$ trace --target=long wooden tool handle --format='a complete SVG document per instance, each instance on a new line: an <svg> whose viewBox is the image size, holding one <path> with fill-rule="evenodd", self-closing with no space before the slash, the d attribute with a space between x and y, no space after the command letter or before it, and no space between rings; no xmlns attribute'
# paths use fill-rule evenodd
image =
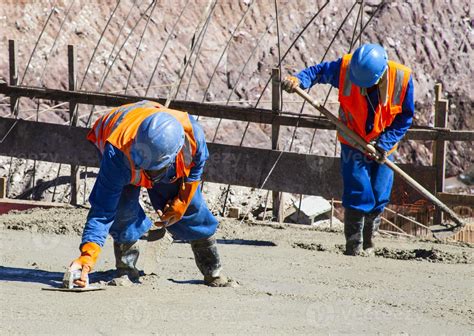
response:
<svg viewBox="0 0 474 336"><path fill-rule="evenodd" d="M393 162L389 160L385 160L385 164L400 176L410 185L428 199L451 217L458 226L464 226L465 224L462 219L458 217L456 213L447 206L420 184L405 172Z"/></svg>
<svg viewBox="0 0 474 336"><path fill-rule="evenodd" d="M339 119L323 106L318 104L313 98L299 87L294 90L295 92L329 119L344 136L349 138L366 153L373 154L379 154L373 151L373 147L368 145L366 141L342 122ZM466 224L457 216L458 215L436 197L420 184L406 173L392 161L386 159L385 164L405 180L410 185L451 217L458 226L463 226Z"/></svg>

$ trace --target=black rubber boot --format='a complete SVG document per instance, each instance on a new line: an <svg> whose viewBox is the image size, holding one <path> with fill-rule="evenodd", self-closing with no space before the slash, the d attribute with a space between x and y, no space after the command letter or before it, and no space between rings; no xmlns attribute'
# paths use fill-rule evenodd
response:
<svg viewBox="0 0 474 336"><path fill-rule="evenodd" d="M378 231L381 221L381 214L382 213L379 212L375 213L371 213L367 215L366 214L365 221L363 231L363 249L367 251L368 252L373 252L373 250L375 246L373 242L373 238L374 232Z"/></svg>
<svg viewBox="0 0 474 336"><path fill-rule="evenodd" d="M122 243L122 244L114 242L114 252L116 261L117 277L121 277L127 275L131 281L137 281L139 277L139 271L136 267L137 259L138 261L139 253L138 242L128 243Z"/></svg>
<svg viewBox="0 0 474 336"><path fill-rule="evenodd" d="M359 255L362 247L362 232L364 224L364 220L365 214L359 211L350 209L345 209L344 220L344 230L346 241L346 247L345 254L353 256Z"/></svg>
<svg viewBox="0 0 474 336"><path fill-rule="evenodd" d="M213 287L227 287L231 285L228 279L220 274L222 268L217 248L217 243L215 237L211 236L212 237L191 241L191 245L194 255L196 264L198 268L204 276L204 281L206 285Z"/></svg>

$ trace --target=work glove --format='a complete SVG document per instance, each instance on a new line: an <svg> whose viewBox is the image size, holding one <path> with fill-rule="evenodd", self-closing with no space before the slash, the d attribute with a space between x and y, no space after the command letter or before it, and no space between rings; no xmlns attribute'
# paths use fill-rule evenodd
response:
<svg viewBox="0 0 474 336"><path fill-rule="evenodd" d="M80 257L73 261L69 267L69 271L81 270L81 278L78 280L73 281L77 286L84 287L86 286L88 273L90 273L96 262L102 248L97 244L92 242L88 242L81 246L81 253Z"/></svg>
<svg viewBox="0 0 474 336"><path fill-rule="evenodd" d="M156 222L155 225L159 227L167 227L176 223L182 218L186 211L195 193L199 187L201 181L196 181L192 182L183 182L180 187L177 196L169 203L164 207L163 211L156 211L160 217L160 221Z"/></svg>
<svg viewBox="0 0 474 336"><path fill-rule="evenodd" d="M373 141L369 143L368 142L367 146L371 152L367 152L368 157L375 161L376 161L380 164L386 163L385 162L388 156L388 153L375 143L377 141Z"/></svg>
<svg viewBox="0 0 474 336"><path fill-rule="evenodd" d="M300 84L300 82L298 78L294 76L286 76L284 80L282 81L281 85L282 89L290 93L291 93L295 92L296 88L298 88Z"/></svg>

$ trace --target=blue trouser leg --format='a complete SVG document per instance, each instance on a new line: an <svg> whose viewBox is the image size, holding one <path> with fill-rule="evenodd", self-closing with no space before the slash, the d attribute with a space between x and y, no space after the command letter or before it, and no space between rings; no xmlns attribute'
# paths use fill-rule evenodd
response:
<svg viewBox="0 0 474 336"><path fill-rule="evenodd" d="M342 144L341 147L341 167L344 187L342 200L344 208L360 211L364 213L370 212L375 207L375 200L371 182L371 161L361 152L349 146Z"/></svg>
<svg viewBox="0 0 474 336"><path fill-rule="evenodd" d="M375 203L374 208L369 212L374 213L381 213L390 200L390 196L393 184L394 172L385 164L381 165L374 162L371 168L371 182ZM393 156L391 154L388 158L389 160L393 160Z"/></svg>
<svg viewBox="0 0 474 336"><path fill-rule="evenodd" d="M341 144L341 168L344 186L343 197L343 206L347 209L357 210L366 213L382 212L384 208L389 202L393 181L393 172L387 165L381 165L374 161L366 157L363 153L356 149L347 145ZM391 155L388 159L392 159Z"/></svg>
<svg viewBox="0 0 474 336"><path fill-rule="evenodd" d="M218 223L217 219L212 215L205 202L200 188L199 187L191 201L191 202L182 219L176 223L168 227L168 231L173 235L174 239L181 240L197 240L211 237L216 231ZM173 183L159 183L154 185L152 189L148 189L150 199L155 210L162 210L166 204L177 196L180 183L180 181Z"/></svg>
<svg viewBox="0 0 474 336"><path fill-rule="evenodd" d="M151 220L147 217L139 203L140 187L128 185L124 187L119 201L115 218L109 232L115 242L121 244L135 242L148 231L152 224Z"/></svg>

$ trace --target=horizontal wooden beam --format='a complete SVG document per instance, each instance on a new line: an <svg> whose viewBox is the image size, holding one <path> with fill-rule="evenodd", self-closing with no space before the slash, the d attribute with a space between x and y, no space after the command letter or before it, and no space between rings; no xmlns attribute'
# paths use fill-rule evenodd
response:
<svg viewBox="0 0 474 336"><path fill-rule="evenodd" d="M470 130L452 130L444 128L439 128L435 127L431 128L426 128L420 127L420 128L413 126L407 133L405 139L410 140L419 140L424 141L433 140L456 141L474 141L474 131Z"/></svg>
<svg viewBox="0 0 474 336"><path fill-rule="evenodd" d="M437 193L437 197L443 202L450 205L463 206L472 207L470 208L474 209L474 195L472 194L454 194L442 192L438 192L440 193Z"/></svg>
<svg viewBox="0 0 474 336"><path fill-rule="evenodd" d="M283 126L296 126L304 128L335 130L335 126L323 117L306 114L301 114L283 111L278 115L273 114L272 110L238 106L229 106L188 101L172 101L170 107L174 109L185 111L194 115L217 118ZM8 96L35 98L64 102L72 102L83 104L113 107L146 99L164 103L165 99L154 97L146 97L93 92L60 90L36 87L18 86L11 86L4 82L0 82L0 93ZM415 140L474 141L474 131L468 130L455 130L419 127L414 126L407 132L406 139Z"/></svg>
<svg viewBox="0 0 474 336"><path fill-rule="evenodd" d="M206 166L204 177L205 181L258 188L293 193L299 193L307 195L320 195L327 198L340 198L342 194L342 181L340 175L340 160L336 158L279 151L208 143L210 158ZM99 163L97 152L93 145L86 140L88 129L47 123L0 118L0 155L12 156L20 158L85 166L98 167ZM407 165L400 165L429 190L433 190L435 171L434 167ZM392 203L397 204L415 201L422 198L401 180L397 178L392 196ZM266 179L271 170L270 178Z"/></svg>
<svg viewBox="0 0 474 336"><path fill-rule="evenodd" d="M336 129L326 118L304 114L298 115L296 114L286 113L287 115L276 116L271 110L245 107L210 104L187 101L180 101L176 100L171 102L170 108L185 111L191 114L200 116L267 124L274 124L286 126L295 126L307 128ZM164 104L166 100L161 98L153 97L145 97L126 95L80 91L74 91L60 90L36 87L18 86L10 86L4 82L0 82L0 94L33 98L37 98L62 102L74 102L78 104L83 104L112 107L144 100L151 100Z"/></svg>
<svg viewBox="0 0 474 336"><path fill-rule="evenodd" d="M66 207L69 205L55 202L47 202L27 200L10 199L4 198L0 200L0 215L5 214L13 210L23 211L28 209L37 208L43 208L62 207Z"/></svg>

